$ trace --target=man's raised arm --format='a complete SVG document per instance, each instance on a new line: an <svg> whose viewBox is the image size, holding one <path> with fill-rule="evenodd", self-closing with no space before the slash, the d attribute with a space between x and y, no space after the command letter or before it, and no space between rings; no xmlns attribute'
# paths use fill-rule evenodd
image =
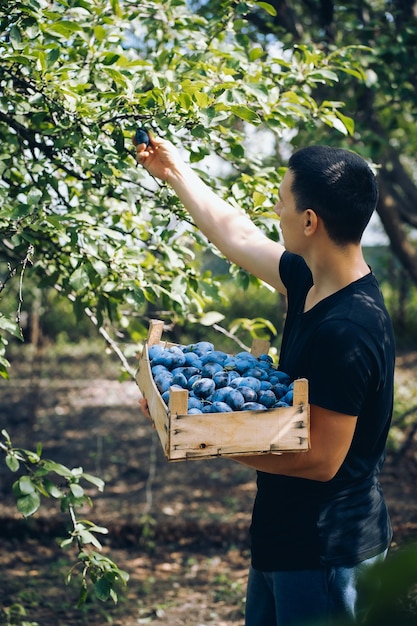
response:
<svg viewBox="0 0 417 626"><path fill-rule="evenodd" d="M221 199L198 176L189 165L184 162L176 148L169 141L151 136L149 147L144 144L136 145L137 161L147 169L151 175L167 182L172 187L202 233L223 253L225 257L283 293L285 289L279 277L279 261L284 250L282 245L269 239L250 219L244 212Z"/></svg>

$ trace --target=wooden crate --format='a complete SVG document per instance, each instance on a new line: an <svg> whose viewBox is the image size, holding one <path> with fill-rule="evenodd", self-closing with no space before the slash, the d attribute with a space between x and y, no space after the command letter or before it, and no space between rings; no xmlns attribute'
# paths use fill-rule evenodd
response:
<svg viewBox="0 0 417 626"><path fill-rule="evenodd" d="M165 404L153 380L149 362L148 347L159 343L168 347L176 344L161 341L163 325L159 320L153 320L150 326L148 336L140 359L136 380L140 390L147 401L150 415L153 421L166 457L169 461L198 459L222 456L263 454L268 453L300 452L308 450L310 445L309 429L310 409L308 402L308 379L299 379L294 381L294 395L293 406L259 411L240 411L228 413L219 413L187 414L188 390L170 389L169 406ZM251 352L257 356L264 351L266 342L254 342Z"/></svg>

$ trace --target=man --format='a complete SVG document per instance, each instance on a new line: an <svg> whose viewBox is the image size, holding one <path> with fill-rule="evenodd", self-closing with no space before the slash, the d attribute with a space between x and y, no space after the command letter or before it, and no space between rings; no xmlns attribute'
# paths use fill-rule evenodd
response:
<svg viewBox="0 0 417 626"><path fill-rule="evenodd" d="M362 254L361 237L376 205L378 195L375 177L366 162L353 152L322 146L308 147L293 153L281 185L276 212L280 219L284 246L267 238L244 213L217 197L181 158L172 144L155 136L149 146L137 145L137 159L152 175L169 182L200 230L230 259L287 296L288 307L280 354L280 368L294 378L307 377L311 410L311 448L308 452L236 457L237 461L257 469L257 490L251 526L252 554L247 593L246 626L335 625L340 617L346 623L356 623L361 609L357 591L357 578L373 561L384 558L391 540L391 526L378 478L384 460L386 440L392 412L395 351L392 327L375 278Z"/></svg>

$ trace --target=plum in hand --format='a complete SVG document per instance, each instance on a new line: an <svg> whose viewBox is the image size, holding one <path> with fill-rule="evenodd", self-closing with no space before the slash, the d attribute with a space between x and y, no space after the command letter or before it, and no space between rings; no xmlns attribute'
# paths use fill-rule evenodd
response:
<svg viewBox="0 0 417 626"><path fill-rule="evenodd" d="M135 133L135 143L138 145L145 143L147 147L149 145L150 141L149 135L146 130L142 128L138 128Z"/></svg>

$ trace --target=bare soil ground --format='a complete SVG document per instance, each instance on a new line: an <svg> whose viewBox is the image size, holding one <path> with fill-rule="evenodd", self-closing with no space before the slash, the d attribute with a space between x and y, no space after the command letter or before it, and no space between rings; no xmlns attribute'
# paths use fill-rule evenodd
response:
<svg viewBox="0 0 417 626"><path fill-rule="evenodd" d="M79 589L79 579L65 585L65 576L74 561L74 553L61 550L59 543L66 535L69 520L48 500L33 518L23 520L17 510L10 489L15 478L0 460L0 624L52 626L104 625L109 623L126 626L151 623L157 626L217 626L242 625L247 568L249 560L248 529L255 488L254 471L223 459L169 463L164 458L156 436L138 407L139 392L134 382L117 382L117 362L67 355L59 359L46 358L35 364L28 359L12 362L11 381L0 381L0 430L6 428L16 446L34 449L38 441L43 442L43 456L102 477L106 483L104 493L91 492L94 506L82 515L110 530L104 541L104 552L130 574L130 581L118 604L100 602L91 597L81 609L75 608ZM417 437L411 432L399 454L389 454L384 470L383 485L390 508L394 530L394 546L417 537ZM399 356L397 367L397 384L403 388L415 381L417 352Z"/></svg>

